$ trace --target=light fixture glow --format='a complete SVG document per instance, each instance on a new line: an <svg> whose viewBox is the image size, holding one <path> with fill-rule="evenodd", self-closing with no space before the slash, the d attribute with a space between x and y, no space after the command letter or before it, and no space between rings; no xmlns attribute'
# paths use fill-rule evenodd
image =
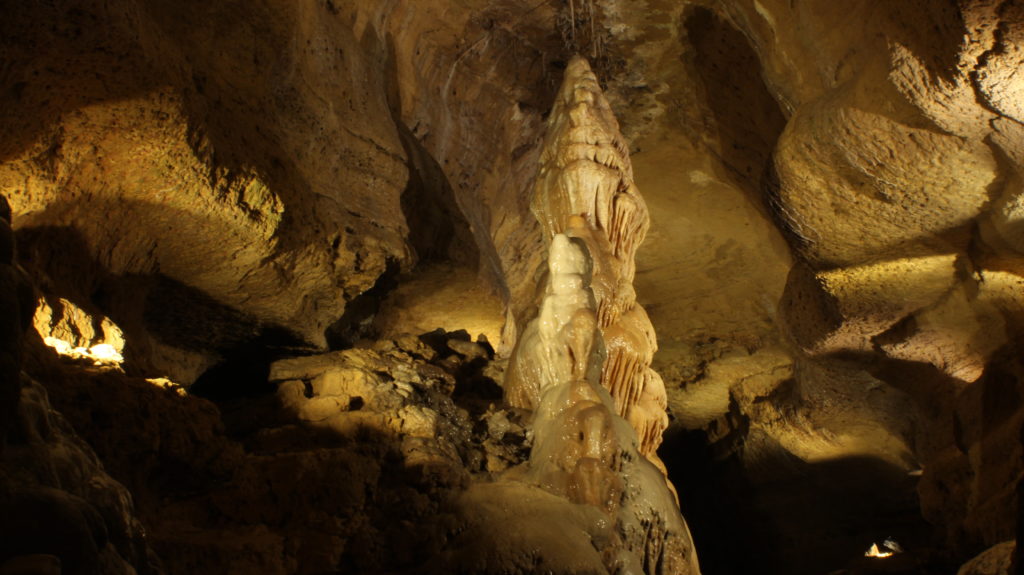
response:
<svg viewBox="0 0 1024 575"><path fill-rule="evenodd" d="M879 547L877 543L873 543L871 547L863 554L867 557L882 558L887 558L892 556L897 553L901 553L904 551L900 544L891 537L887 537L883 542L882 548Z"/></svg>
<svg viewBox="0 0 1024 575"><path fill-rule="evenodd" d="M884 551L880 550L877 543L873 543L869 549L864 553L865 557L885 558L890 557L894 554L893 552L888 550Z"/></svg>

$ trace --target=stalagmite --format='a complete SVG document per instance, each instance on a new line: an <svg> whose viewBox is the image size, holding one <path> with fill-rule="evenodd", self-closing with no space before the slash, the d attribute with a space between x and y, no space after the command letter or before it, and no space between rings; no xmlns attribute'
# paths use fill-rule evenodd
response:
<svg viewBox="0 0 1024 575"><path fill-rule="evenodd" d="M636 302L632 284L635 252L648 226L647 210L633 183L628 159L615 120L586 61L575 57L568 67L563 87L552 111L532 208L544 229L549 248L544 292L535 318L526 325L514 349L504 387L507 402L534 411L532 448L525 476L548 491L573 502L598 508L612 521L614 540L601 545L609 572L661 574L676 573L696 575L700 573L691 538L655 450L667 425L665 385L650 365L657 343L647 313Z"/></svg>
<svg viewBox="0 0 1024 575"><path fill-rule="evenodd" d="M601 382L614 399L617 414L629 418L640 438L640 452L658 465L656 450L660 444L665 416L664 401L647 400L644 406L638 407L648 382L654 381L647 373L657 347L652 325L644 310L636 304L636 295L632 285L636 249L645 237L649 223L647 207L632 180L632 169L618 124L586 60L578 57L571 60L549 119L538 178L531 207L550 242L564 233L585 244L591 258L590 283L595 301L596 319L607 347L607 359L602 369ZM536 381L535 367L523 363L522 354L514 354L506 391L507 400L514 405L533 409L536 405L541 391ZM521 346L530 346L535 335L528 326L523 335ZM663 389L646 393L651 398L664 397Z"/></svg>
<svg viewBox="0 0 1024 575"><path fill-rule="evenodd" d="M596 304L589 286L591 262L587 244L577 236L582 222L573 218L565 234L554 234L549 248L547 281L538 316L528 326L515 351L515 370L505 381L509 400L521 401L535 410L532 430L534 442L524 474L528 480L572 502L600 509L614 526L612 540L600 544L609 573L684 574L697 575L699 570L692 540L663 469L640 455L637 428L642 442L660 436L666 423L664 387L659 377L647 367L637 379L647 384L634 388L629 421L619 415L616 401L601 384L601 365L605 364L605 343L597 322ZM637 332L633 345L640 347L648 342L645 330ZM624 354L624 361L634 367L639 363Z"/></svg>

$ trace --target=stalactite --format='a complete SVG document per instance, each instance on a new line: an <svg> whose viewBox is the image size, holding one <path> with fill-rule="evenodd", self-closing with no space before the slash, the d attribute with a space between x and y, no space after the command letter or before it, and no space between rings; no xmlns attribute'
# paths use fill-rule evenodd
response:
<svg viewBox="0 0 1024 575"><path fill-rule="evenodd" d="M662 441L662 436L669 423L666 411L667 407L667 397L663 381L658 373L649 368L645 371L643 389L637 402L630 409L626 416L627 421L637 430L640 452L655 453ZM657 465L661 465L661 461L653 461Z"/></svg>
<svg viewBox="0 0 1024 575"><path fill-rule="evenodd" d="M605 543L611 555L602 555L610 572L699 574L691 537L678 509L675 493L655 452L667 424L664 382L649 366L657 347L653 328L632 287L635 251L648 229L648 210L636 189L616 121L585 59L572 59L550 118L532 205L549 245L546 285L537 316L525 326L514 350L504 385L506 402L533 411L533 443L526 476L547 490L577 503L599 508L615 523L614 540Z"/></svg>
<svg viewBox="0 0 1024 575"><path fill-rule="evenodd" d="M601 382L615 399L618 415L627 415L641 398L648 379L645 375L657 346L648 316L636 304L632 282L635 270L634 258L636 250L645 237L649 223L648 209L633 181L628 152L611 109L586 61L575 57L566 69L566 77L550 116L538 178L531 207L549 240L557 234L567 233L581 240L588 248L592 259L591 284L596 304L596 318L608 347L608 359L603 369ZM645 438L664 417L664 408L659 412L652 406L634 411L635 428ZM518 397L528 387L536 395L536 386L521 386L509 395L509 400L526 407L535 404L536 399ZM641 440L641 453L655 459L654 449L660 442L660 437ZM513 365L516 376L530 367Z"/></svg>
<svg viewBox="0 0 1024 575"><path fill-rule="evenodd" d="M614 255L622 261L633 261L636 250L646 235L649 219L646 206L634 187L616 194L613 201L613 208L611 228L609 238L614 250Z"/></svg>

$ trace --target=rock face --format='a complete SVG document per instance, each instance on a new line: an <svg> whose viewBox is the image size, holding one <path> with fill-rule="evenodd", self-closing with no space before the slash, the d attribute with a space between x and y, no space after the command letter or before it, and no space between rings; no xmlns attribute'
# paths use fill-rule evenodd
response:
<svg viewBox="0 0 1024 575"><path fill-rule="evenodd" d="M996 545L988 549L962 566L956 575L998 575L1011 573L1011 561L1017 544L1013 541L1008 541Z"/></svg>
<svg viewBox="0 0 1024 575"><path fill-rule="evenodd" d="M521 460L525 435L514 414L484 408L472 416L452 402L453 374L464 360L447 348L442 356L412 336L398 342L380 342L377 347L283 360L272 365L269 377L272 394L219 407L182 390L127 376L109 368L95 368L86 374L67 364L62 369L65 383L55 400L136 496L149 541L171 573L254 570L264 573L325 572L375 572L411 569L442 553L450 536L462 525L451 500L465 489L472 476L502 469Z"/></svg>
<svg viewBox="0 0 1024 575"><path fill-rule="evenodd" d="M162 567L146 541L145 530L136 515L129 491L108 474L92 449L82 441L63 417L52 408L45 389L38 383L27 379L22 386L18 417L0 468L2 506L5 518L3 532L2 561L18 562L16 558L32 555L50 556L58 565L57 572L104 574L162 573Z"/></svg>
<svg viewBox="0 0 1024 575"><path fill-rule="evenodd" d="M520 272L505 274L520 259L519 246L536 228L514 221L519 210L491 205L505 198L514 206L533 171L528 147L549 90L510 89L501 70L480 72L494 54L510 65L514 55L490 46L509 45L512 32L487 25L515 6L497 6L477 19L467 10L428 35L444 6L412 2L396 6L324 2L301 6L268 2L256 8L241 2L217 7L149 2L140 7L75 0L48 6L12 6L4 23L4 49L13 65L5 67L0 185L11 204L26 266L49 298L65 298L92 315L109 317L128 334L126 357L142 373L159 373L189 384L214 363L255 340L324 348L326 328L342 317L348 303L374 286L380 275L409 269L416 260L462 251L461 263L483 269L497 291L521 290ZM500 130L473 105L456 114L461 102L484 101L503 115ZM520 24L529 29L548 15L541 9ZM458 48L461 37L483 34L475 46ZM487 174L519 170L527 164L532 170L514 178ZM484 187L507 190L493 197L478 193ZM532 82L544 73L539 69L528 72ZM463 246L446 248L456 238Z"/></svg>
<svg viewBox="0 0 1024 575"><path fill-rule="evenodd" d="M0 280L4 285L1 302L0 333L3 337L0 355L0 379L3 383L2 412L0 427L0 508L5 519L0 530L0 570L7 573L29 572L33 573L134 574L163 572L159 560L154 556L145 539L145 530L136 515L130 492L108 474L93 450L76 433L62 415L54 410L44 387L22 373L22 355L26 348L34 295L24 273L14 262L15 246L6 202L0 202Z"/></svg>
<svg viewBox="0 0 1024 575"><path fill-rule="evenodd" d="M610 522L607 510L573 491L553 493L550 482L534 475L547 450L531 447L523 412L494 405L500 397L488 347L448 333L447 339L404 337L366 347L273 362L268 377L273 394L225 404L223 410L180 389L129 377L107 366L82 371L74 363L61 366L64 382L55 401L132 490L151 545L169 572L230 572L246 569L267 573L323 572L528 573L541 569L555 573L610 572L619 565L650 573L692 572L693 548L661 473L636 453L629 424L614 416L607 393L602 394L605 420L617 419L616 476L622 478L620 522ZM584 464L582 478L603 479ZM554 439L553 435L540 430L532 435ZM113 422L119 413L118 426L89 422Z"/></svg>
<svg viewBox="0 0 1024 575"><path fill-rule="evenodd" d="M322 346L325 328L342 313L345 303L374 284L388 260L409 261L400 197L408 173L394 124L369 120L390 117L385 100L367 97L383 88L347 86L342 78L382 64L366 58L352 29L340 26L325 6L281 10L267 5L241 19L238 7L150 3L138 8L85 1L10 8L4 24L5 47L14 65L5 70L7 86L22 87L5 93L4 145L0 184L11 203L24 252L42 286L85 307L96 304L130 333L129 349L145 368L191 382L221 351L268 325L288 329L296 338ZM235 337L217 341L207 311L230 310ZM325 93L342 95L329 119L319 111ZM309 43L292 50L289 31L307 30ZM173 348L197 357L187 368ZM40 45L47 45L46 56L32 57ZM181 303L169 311L167 300L176 296ZM317 90L299 89L317 82Z"/></svg>
<svg viewBox="0 0 1024 575"><path fill-rule="evenodd" d="M1012 303L991 296L1001 289L994 260L1016 261L1020 255L1006 233L1021 166L1013 112L1004 104L1018 88L1000 71L1019 55L995 29L1018 30L1024 22L1017 8L978 2L896 8L885 3L859 2L839 10L808 11L767 1L752 12L735 4L721 4L762 50L766 79L792 116L775 149L770 203L802 262L791 271L781 310L788 335L813 362L832 354L862 354L868 372L914 398L921 428L912 450L924 469L919 489L924 516L945 527L950 545L991 545L1014 533L1012 517L992 511L1016 504L1010 485L1020 473L1020 458L1013 454L1001 463L979 466L977 457L993 449L1019 454L1016 437L1021 421L1018 349L1019 318ZM850 21L851 14L870 15L863 25L850 25L812 51L798 45L810 30ZM1005 411L987 411L974 401L976 396L998 397ZM931 34L907 20L909 12L930 25ZM994 478L961 484L963 474Z"/></svg>

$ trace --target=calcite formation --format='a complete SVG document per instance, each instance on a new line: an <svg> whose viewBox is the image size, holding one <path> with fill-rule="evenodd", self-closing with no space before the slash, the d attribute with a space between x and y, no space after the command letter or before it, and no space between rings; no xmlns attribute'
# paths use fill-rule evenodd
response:
<svg viewBox="0 0 1024 575"><path fill-rule="evenodd" d="M532 427L534 442L527 467L521 471L527 480L574 503L597 508L614 527L603 542L602 561L609 572L664 573L698 574L699 568L692 539L674 499L674 495L659 469L639 454L636 433L630 423L619 416L612 395L601 385L606 347L599 325L595 300L588 281L592 267L583 219L573 218L566 234L553 234L549 251L546 289L538 317L529 324L516 350L517 368L506 381L510 401L527 401L536 409Z"/></svg>
<svg viewBox="0 0 1024 575"><path fill-rule="evenodd" d="M552 247L549 296L541 307L539 326L549 325L553 299L569 297L560 293L565 276L558 269L558 260L566 251L559 245L569 241L563 233L587 248L591 265L577 275L588 277L594 304L596 324L602 333L606 354L599 380L612 396L617 414L628 420L638 434L640 452L660 466L656 451L667 423L665 389L661 379L650 367L657 345L652 325L644 309L637 304L633 285L635 252L647 232L649 218L646 206L635 185L627 149L615 118L586 59L576 57L569 63L563 84L551 111L531 208ZM534 345L535 338L545 341L545 327L527 327L523 337L524 342L513 356L510 375L506 385L507 398L513 405L534 409L540 400L537 368L521 349ZM573 321L571 341L578 348L588 320ZM566 366L581 374L584 349L573 349L576 364ZM570 375L563 371L553 375L563 378Z"/></svg>
<svg viewBox="0 0 1024 575"><path fill-rule="evenodd" d="M573 243L565 234L553 236L549 259L548 295L543 300L539 317L526 332L519 357L530 357L537 370L528 395L536 396L537 415L534 426L535 442L530 459L541 483L568 496L571 500L599 507L613 515L617 511L622 492L622 480L618 475L621 446L613 428L615 422L609 409L610 401L603 401L599 391L599 374L589 367L600 364L604 354L593 302L585 277L589 261L581 245Z"/></svg>
<svg viewBox="0 0 1024 575"><path fill-rule="evenodd" d="M513 353L505 383L505 399L515 406L532 409L534 442L526 472L528 478L548 491L577 503L597 508L616 526L602 561L610 572L699 573L692 541L655 453L666 423L664 383L649 367L656 345L652 326L632 291L633 255L647 228L647 209L633 184L628 159L615 119L586 60L576 57L570 62L561 91L552 113L532 208L545 232L549 246L545 286L536 317L526 325Z"/></svg>

